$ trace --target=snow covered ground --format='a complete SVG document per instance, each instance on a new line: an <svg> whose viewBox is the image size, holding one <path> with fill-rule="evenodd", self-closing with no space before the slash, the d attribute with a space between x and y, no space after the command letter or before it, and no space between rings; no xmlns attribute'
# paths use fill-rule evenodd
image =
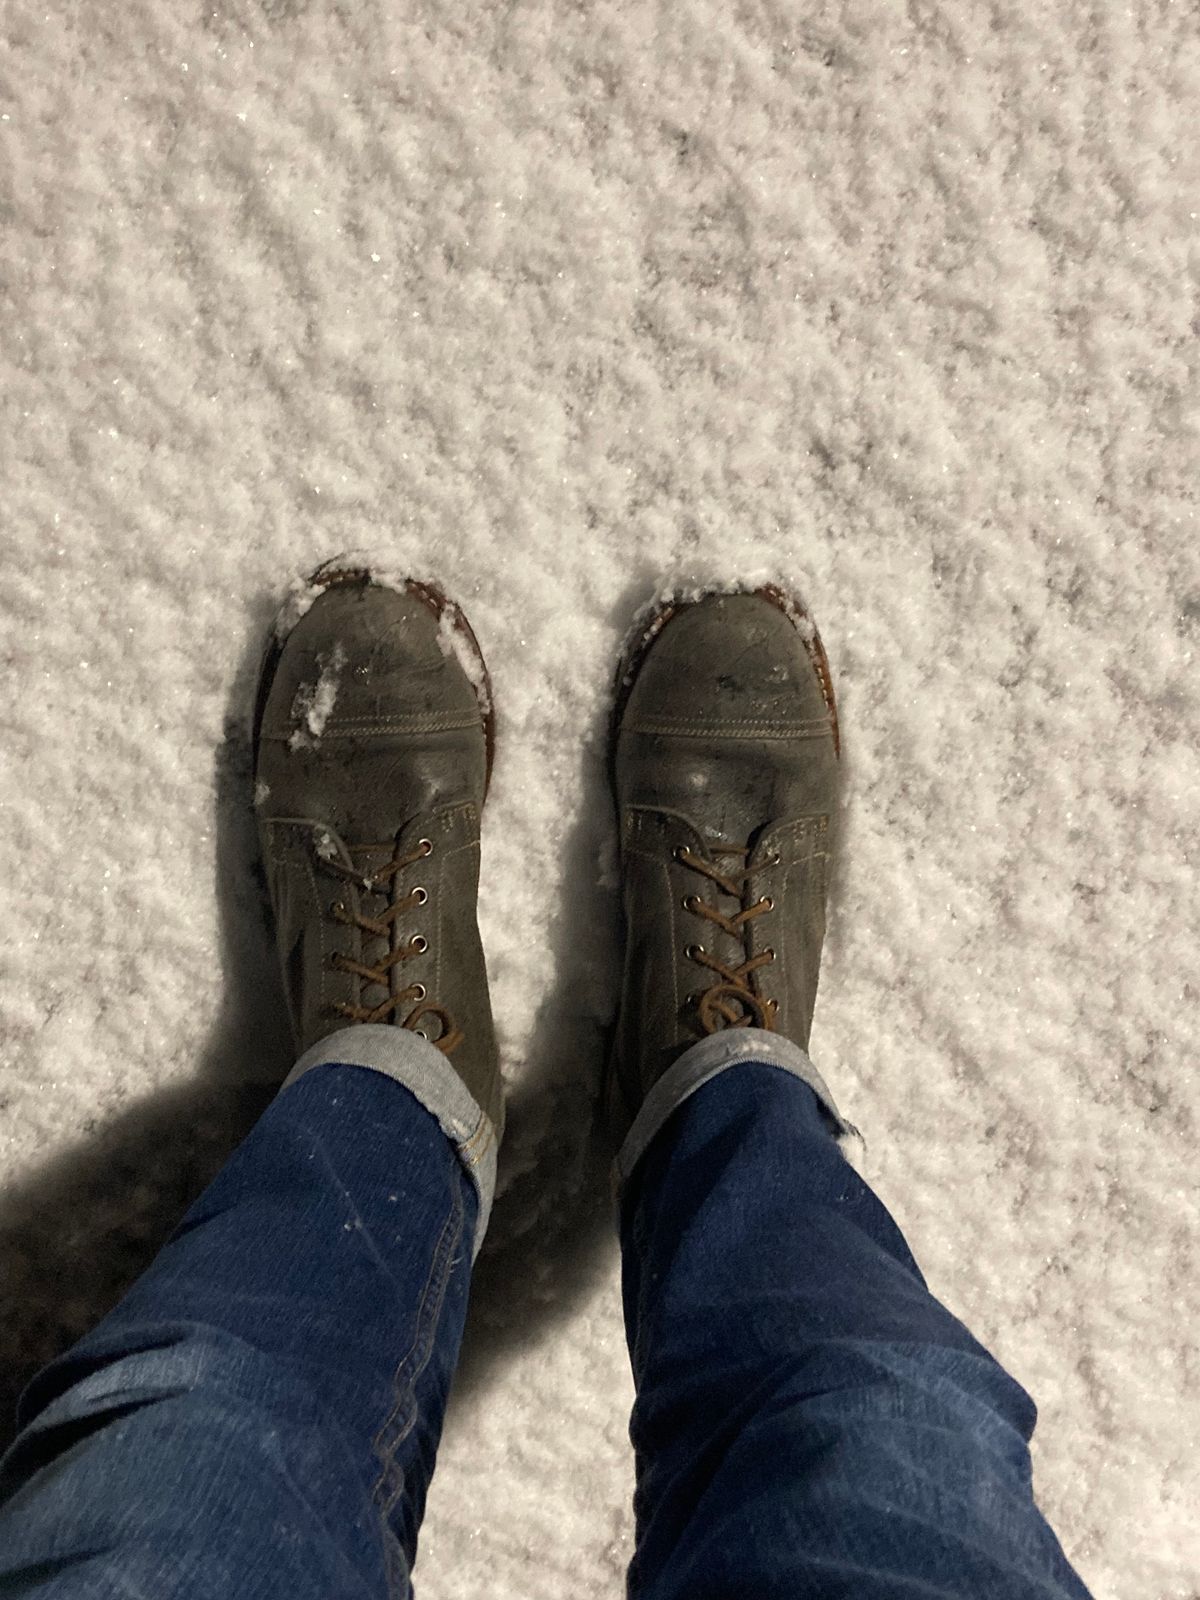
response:
<svg viewBox="0 0 1200 1600"><path fill-rule="evenodd" d="M868 1133L869 1169L937 1288L1030 1387L1042 1406L1035 1467L1042 1502L1096 1593L1127 1600L1192 1600L1200 1587L1196 1025L1200 402L1197 365L1200 39L1184 4L728 0L462 3L292 0L94 5L7 0L0 18L0 451L3 457L0 1198L4 1386L86 1324L141 1264L228 1140L237 1080L280 1072L287 1052L254 866L246 742L250 689L264 628L292 577L349 546L442 580L466 607L494 674L502 740L484 839L483 924L514 1107L504 1180L417 1570L424 1599L618 1595L630 1544L627 1381L611 1238L581 1136L615 992L614 860L599 741L612 660L629 617L666 575L786 573L813 605L833 662L844 726L846 835L813 1049L842 1106Z"/></svg>

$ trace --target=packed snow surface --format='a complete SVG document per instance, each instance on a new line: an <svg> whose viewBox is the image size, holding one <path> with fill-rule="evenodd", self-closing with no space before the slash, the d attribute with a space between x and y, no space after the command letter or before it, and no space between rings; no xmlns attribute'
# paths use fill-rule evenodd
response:
<svg viewBox="0 0 1200 1600"><path fill-rule="evenodd" d="M0 420L4 489L0 927L3 1358L8 1386L93 1319L148 1256L256 1101L240 1082L281 1076L289 1049L256 867L248 735L255 670L281 602L301 615L314 568L345 550L381 546L393 573L435 576L469 616L492 674L500 742L484 830L482 920L513 1108L502 1183L417 1568L424 1599L618 1596L630 1547L629 1394L608 1203L583 1138L614 1002L618 927L602 730L620 640L661 586L774 574L814 614L832 662L844 741L844 840L813 1044L819 1067L868 1141L870 1170L932 1282L1040 1401L1035 1484L1068 1550L1098 1593L1121 1600L1193 1600L1200 1571L1200 1400L1196 1033L1200 401L1197 365L1200 41L1188 6L834 0L797 9L733 0L438 5L302 0L82 8L9 0L0 17Z"/></svg>

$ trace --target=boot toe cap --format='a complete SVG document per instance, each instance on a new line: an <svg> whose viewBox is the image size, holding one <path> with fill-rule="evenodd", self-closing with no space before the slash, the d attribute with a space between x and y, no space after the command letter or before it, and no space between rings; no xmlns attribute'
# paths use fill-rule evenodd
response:
<svg viewBox="0 0 1200 1600"><path fill-rule="evenodd" d="M829 720L822 686L797 623L776 603L757 592L715 594L682 608L670 619L642 662L625 711L624 726L666 733L696 726L733 734L740 730L771 734Z"/></svg>
<svg viewBox="0 0 1200 1600"><path fill-rule="evenodd" d="M284 641L267 701L263 733L268 737L297 739L335 733L340 729L366 732L405 719L456 716L473 718L481 714L476 692L443 633L437 612L418 594L361 581L333 584L320 594Z"/></svg>

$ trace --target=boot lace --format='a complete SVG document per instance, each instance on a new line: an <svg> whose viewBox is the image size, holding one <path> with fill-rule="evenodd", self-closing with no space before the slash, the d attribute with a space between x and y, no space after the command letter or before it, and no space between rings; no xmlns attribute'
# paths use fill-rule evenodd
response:
<svg viewBox="0 0 1200 1600"><path fill-rule="evenodd" d="M337 900L329 909L333 919L387 942L387 951L376 964L358 961L334 951L329 962L335 970L358 977L360 1003L366 986L379 986L386 994L376 1005L332 1002L332 1009L352 1021L370 1023L398 1020L401 1027L420 1032L418 1025L427 1017L435 1018L441 1030L432 1042L447 1056L465 1039L447 1008L428 998L425 986L418 982L392 993L392 969L428 951L428 941L419 933L403 944L392 946L394 924L404 913L427 902L428 893L420 884L399 895L397 880L406 869L432 854L434 845L425 837L408 853L397 852L394 841L346 846L352 865L318 851L321 864L360 889L365 895L388 898L380 916L370 916ZM386 850L396 851L391 858L372 870L365 870L358 862ZM397 1014L410 1004L413 1008L401 1018Z"/></svg>
<svg viewBox="0 0 1200 1600"><path fill-rule="evenodd" d="M711 846L711 856L731 859L727 869L694 853L686 846L677 847L674 859L714 884L726 896L739 902L740 910L730 916L695 893L684 897L684 909L714 925L728 935L742 941L746 959L738 966L728 965L697 944L690 944L685 952L690 960L713 974L716 980L696 997L699 1022L705 1033L712 1034L725 1027L757 1027L774 1032L778 1003L759 993L758 971L776 960L773 947L750 956L745 928L755 919L774 910L774 901L768 896L746 904L752 878L778 864L778 855L750 866L748 847Z"/></svg>

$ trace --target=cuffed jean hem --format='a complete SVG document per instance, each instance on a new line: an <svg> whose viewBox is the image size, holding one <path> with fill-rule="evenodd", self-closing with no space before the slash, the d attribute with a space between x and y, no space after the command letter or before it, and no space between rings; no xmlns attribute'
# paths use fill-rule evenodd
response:
<svg viewBox="0 0 1200 1600"><path fill-rule="evenodd" d="M614 1161L614 1188L618 1197L657 1133L680 1105L712 1079L732 1067L750 1063L768 1064L799 1078L812 1089L831 1132L851 1167L861 1172L866 1147L858 1128L842 1117L825 1082L805 1051L788 1038L762 1029L738 1028L709 1035L688 1048L651 1087Z"/></svg>
<svg viewBox="0 0 1200 1600"><path fill-rule="evenodd" d="M385 1024L356 1024L326 1035L300 1057L283 1085L285 1089L310 1070L323 1065L357 1066L381 1073L405 1087L435 1119L452 1144L478 1193L479 1202L472 1256L477 1256L485 1235L495 1190L498 1148L495 1128L446 1057L432 1043L412 1031Z"/></svg>

